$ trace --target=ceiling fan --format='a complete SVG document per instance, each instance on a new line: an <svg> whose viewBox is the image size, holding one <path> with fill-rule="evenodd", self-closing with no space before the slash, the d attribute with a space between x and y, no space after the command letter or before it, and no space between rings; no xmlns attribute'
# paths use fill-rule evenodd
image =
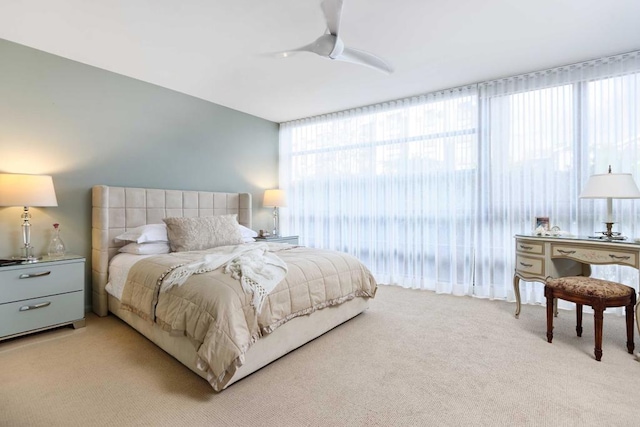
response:
<svg viewBox="0 0 640 427"><path fill-rule="evenodd" d="M277 56L285 58L300 52L311 52L328 59L342 61L367 66L377 70L388 74L393 72L393 68L388 62L373 54L360 50L345 46L339 35L341 16L343 5L343 0L325 0L320 4L327 23L327 32L318 38L312 43L295 49L278 53Z"/></svg>

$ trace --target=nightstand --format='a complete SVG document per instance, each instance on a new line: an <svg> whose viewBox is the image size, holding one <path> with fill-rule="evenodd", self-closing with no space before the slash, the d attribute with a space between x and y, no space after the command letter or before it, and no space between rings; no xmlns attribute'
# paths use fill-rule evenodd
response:
<svg viewBox="0 0 640 427"><path fill-rule="evenodd" d="M0 267L0 340L6 339L54 327L71 324L74 328L85 327L84 304L84 273L85 258L67 254L66 257L53 259L46 257L34 263Z"/></svg>
<svg viewBox="0 0 640 427"><path fill-rule="evenodd" d="M298 245L299 243L299 236L279 236L277 237L272 237L262 238L258 237L257 236L256 241L260 242L263 241L275 243L286 243L294 245Z"/></svg>

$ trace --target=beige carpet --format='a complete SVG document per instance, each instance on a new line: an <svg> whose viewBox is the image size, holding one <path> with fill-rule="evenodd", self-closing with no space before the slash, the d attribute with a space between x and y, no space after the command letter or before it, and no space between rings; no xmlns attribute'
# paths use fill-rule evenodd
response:
<svg viewBox="0 0 640 427"><path fill-rule="evenodd" d="M64 328L0 343L0 426L74 425L359 426L477 425L482 426L550 425L594 425L640 426L640 362L626 351L624 318L616 316L605 316L603 358L600 364L593 359L592 316L585 316L583 338L575 337L574 312L561 312L556 324L554 344L545 342L545 308L525 305L520 319L513 318L514 304L382 286L370 310L217 394L201 379L115 317L100 318L89 315L86 329Z"/></svg>

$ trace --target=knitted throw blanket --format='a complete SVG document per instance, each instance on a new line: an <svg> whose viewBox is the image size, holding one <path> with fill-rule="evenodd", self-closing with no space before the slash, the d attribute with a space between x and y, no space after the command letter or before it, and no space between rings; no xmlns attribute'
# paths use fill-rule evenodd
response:
<svg viewBox="0 0 640 427"><path fill-rule="evenodd" d="M266 297L287 274L287 265L278 257L270 251L266 243L254 243L234 246L226 246L214 249L203 255L201 259L177 267L164 277L161 285L160 292L166 292L175 286L182 286L191 275L212 271L222 267L224 272L239 280L245 292L253 295L252 304L259 314Z"/></svg>

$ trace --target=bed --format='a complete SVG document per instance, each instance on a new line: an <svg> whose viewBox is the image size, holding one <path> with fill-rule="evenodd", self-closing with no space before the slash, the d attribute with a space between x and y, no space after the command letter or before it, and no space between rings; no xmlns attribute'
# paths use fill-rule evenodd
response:
<svg viewBox="0 0 640 427"><path fill-rule="evenodd" d="M149 320L139 316L124 306L121 300L105 291L109 280L109 264L124 243L116 241L115 237L131 229L148 224L162 223L165 217L181 217L188 218L235 214L239 224L251 229L252 221L251 195L247 193L230 193L115 187L97 185L92 188L92 275L93 311L100 316L114 314L197 374L210 382L216 391L220 391L282 356L363 312L368 308L368 300L375 295L376 286L372 276L368 291L345 298L338 304L325 305L290 316L256 340L244 351L240 360L223 381L214 384L202 367L197 348L192 339L185 335L177 336Z"/></svg>

